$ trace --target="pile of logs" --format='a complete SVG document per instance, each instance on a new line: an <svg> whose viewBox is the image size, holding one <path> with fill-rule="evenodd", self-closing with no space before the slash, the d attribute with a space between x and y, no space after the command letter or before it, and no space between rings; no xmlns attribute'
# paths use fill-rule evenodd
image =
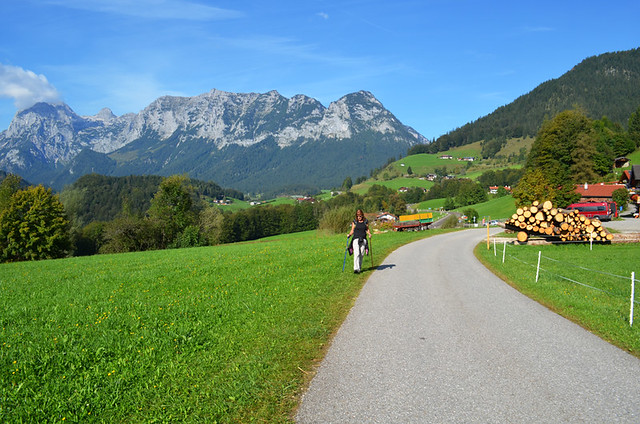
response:
<svg viewBox="0 0 640 424"><path fill-rule="evenodd" d="M550 200L541 203L536 201L529 207L518 208L511 218L505 222L505 228L511 230L518 231L517 238L519 242L526 242L530 236L541 236L562 241L586 241L605 242L613 240L613 235L608 232L597 218L590 219L579 214L577 210L566 210L555 208Z"/></svg>

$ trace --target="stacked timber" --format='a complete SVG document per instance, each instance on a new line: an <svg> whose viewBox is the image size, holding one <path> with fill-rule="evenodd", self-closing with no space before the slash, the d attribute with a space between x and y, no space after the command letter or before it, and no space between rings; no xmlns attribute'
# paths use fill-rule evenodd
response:
<svg viewBox="0 0 640 424"><path fill-rule="evenodd" d="M529 207L518 208L511 218L505 222L505 228L518 231L517 239L522 242L526 242L530 236L541 236L562 241L587 241L605 242L613 240L613 235L608 232L597 218L591 219L579 214L578 210L571 210L557 209L549 200L542 203L536 201Z"/></svg>

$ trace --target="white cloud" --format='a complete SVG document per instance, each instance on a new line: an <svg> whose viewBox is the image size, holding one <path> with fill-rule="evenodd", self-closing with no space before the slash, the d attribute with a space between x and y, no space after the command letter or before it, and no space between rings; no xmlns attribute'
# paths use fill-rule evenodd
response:
<svg viewBox="0 0 640 424"><path fill-rule="evenodd" d="M48 82L47 78L43 75L38 75L31 71L13 66L0 64L0 97L12 98L16 107L21 110L29 107L38 102L56 102L60 100L60 96L56 88Z"/></svg>
<svg viewBox="0 0 640 424"><path fill-rule="evenodd" d="M48 0L49 4L75 9L91 11L101 13L111 13L153 19L173 19L199 21L206 21L237 18L244 16L242 12L214 7L189 1L177 0L138 0L134 1L126 0Z"/></svg>
<svg viewBox="0 0 640 424"><path fill-rule="evenodd" d="M326 20L329 19L329 15L327 13L323 12L319 12L318 14L317 12L317 16L318 16Z"/></svg>

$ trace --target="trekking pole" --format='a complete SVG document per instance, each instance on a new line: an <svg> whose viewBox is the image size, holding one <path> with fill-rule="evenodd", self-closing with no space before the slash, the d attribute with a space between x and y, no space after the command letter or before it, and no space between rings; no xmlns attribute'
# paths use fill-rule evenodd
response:
<svg viewBox="0 0 640 424"><path fill-rule="evenodd" d="M373 265L372 248L371 237L369 237L369 253L371 261L371 267L373 270Z"/></svg>
<svg viewBox="0 0 640 424"><path fill-rule="evenodd" d="M349 237L347 237L347 245L346 245L344 257L343 264L342 272L344 272L344 270L346 262L346 258L348 250L349 244Z"/></svg>

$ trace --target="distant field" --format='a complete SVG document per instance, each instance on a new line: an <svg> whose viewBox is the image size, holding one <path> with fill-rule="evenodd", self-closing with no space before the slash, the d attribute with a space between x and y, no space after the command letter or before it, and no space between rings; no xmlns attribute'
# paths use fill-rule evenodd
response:
<svg viewBox="0 0 640 424"><path fill-rule="evenodd" d="M423 201L416 205L416 209L422 210L426 210L430 209L434 210L443 208L445 203L446 199L433 199L431 200Z"/></svg>
<svg viewBox="0 0 640 424"><path fill-rule="evenodd" d="M430 173L434 173L436 168L446 167L451 173L459 173L468 167L467 162L463 161L458 161L456 157L466 157L465 154L454 155L454 159L440 159L439 157L448 153L440 153L438 154L420 154L408 156L392 164L392 168L397 172L402 174L406 174L409 167L411 167L413 174L417 174L422 175Z"/></svg>
<svg viewBox="0 0 640 424"><path fill-rule="evenodd" d="M413 187L428 188L432 187L434 183L430 181L424 180L417 178L412 178L401 177L386 181L375 181L371 180L353 187L351 190L359 194L365 194L372 185L378 185L387 187L392 189L397 190L402 187Z"/></svg>
<svg viewBox="0 0 640 424"><path fill-rule="evenodd" d="M632 165L640 165L640 149L639 149L627 156L631 161Z"/></svg>
<svg viewBox="0 0 640 424"><path fill-rule="evenodd" d="M481 203L456 209L461 212L467 208L474 208L479 214L481 220L484 217L491 220L496 219L503 219L508 218L516 211L515 202L512 196L505 196L503 197L494 199Z"/></svg>
<svg viewBox="0 0 640 424"><path fill-rule="evenodd" d="M233 199L233 202L229 205L218 205L219 208L224 211L235 211L247 209L255 206L251 205L249 201L244 201ZM270 205L291 204L295 204L296 200L290 197L277 197L279 198L263 201L262 205Z"/></svg>
<svg viewBox="0 0 640 424"><path fill-rule="evenodd" d="M289 422L300 393L329 342L331 336L348 313L367 276L371 258L365 257L366 272L357 276L350 272L352 257L347 257L346 272L342 272L345 244L345 235L327 236L313 231L240 244L17 263L0 264L0 422L141 422L276 423ZM373 260L378 265L388 253L404 243L441 232L435 231L375 234L372 241Z"/></svg>
<svg viewBox="0 0 640 424"><path fill-rule="evenodd" d="M531 137L522 138L512 139L508 140L506 145L496 154L498 155L502 155L507 157L512 154L518 155L520 153L520 149L525 148L528 154L535 139Z"/></svg>

